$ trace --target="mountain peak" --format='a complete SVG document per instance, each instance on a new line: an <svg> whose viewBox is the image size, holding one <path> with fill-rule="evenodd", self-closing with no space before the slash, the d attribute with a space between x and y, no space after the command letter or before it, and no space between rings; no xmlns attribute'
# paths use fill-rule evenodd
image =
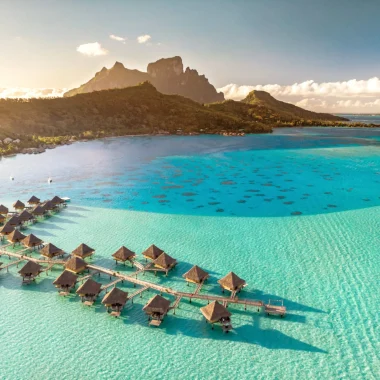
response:
<svg viewBox="0 0 380 380"><path fill-rule="evenodd" d="M111 69L125 69L124 65L120 62L118 61L116 61L114 65Z"/></svg>

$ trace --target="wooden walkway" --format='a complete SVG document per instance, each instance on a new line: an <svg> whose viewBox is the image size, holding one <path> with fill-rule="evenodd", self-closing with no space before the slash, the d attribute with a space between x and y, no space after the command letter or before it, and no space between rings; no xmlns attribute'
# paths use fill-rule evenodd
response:
<svg viewBox="0 0 380 380"><path fill-rule="evenodd" d="M109 288L116 285L118 283L124 280L122 278L118 278L112 282L107 284L103 286L102 285L101 291L107 290Z"/></svg>

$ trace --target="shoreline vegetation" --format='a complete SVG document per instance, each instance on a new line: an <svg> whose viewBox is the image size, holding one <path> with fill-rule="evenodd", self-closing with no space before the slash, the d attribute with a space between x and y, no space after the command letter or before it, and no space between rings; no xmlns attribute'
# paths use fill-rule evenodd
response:
<svg viewBox="0 0 380 380"><path fill-rule="evenodd" d="M263 91L253 91L243 100L239 102L230 100L207 104L202 104L178 95L166 95L159 92L148 82L128 88L98 91L61 98L17 99L0 99L0 156L10 156L18 153L31 154L42 153L57 146L70 144L77 141L83 141L109 137L134 136L186 135L215 134L229 136L239 136L255 133L271 133L274 128L308 126L365 128L380 127L376 124L350 123L348 119L328 114L315 113L275 99L269 94Z"/></svg>

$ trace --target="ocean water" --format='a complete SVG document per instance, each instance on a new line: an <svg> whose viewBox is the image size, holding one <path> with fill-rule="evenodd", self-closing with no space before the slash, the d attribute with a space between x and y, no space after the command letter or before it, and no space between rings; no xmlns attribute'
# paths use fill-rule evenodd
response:
<svg viewBox="0 0 380 380"><path fill-rule="evenodd" d="M41 276L34 285L22 286L16 268L0 272L0 379L92 379L141 378L176 379L180 376L197 379L287 379L291 378L334 379L375 379L380 377L379 283L380 273L380 129L362 129L299 128L277 130L274 134L239 137L200 136L188 137L151 137L108 139L64 146L38 156L18 156L0 160L0 202L9 206L17 199L26 200L34 194L44 199L56 194L73 199L66 210L29 229L39 237L70 252L83 241L96 249L94 263L113 268L112 253L122 244L139 253L153 242L180 262L168 278L147 273L141 278L183 290L189 290L181 276L196 263L212 275L202 293L220 294L217 280L232 270L249 283L240 296L265 301L282 299L289 312L284 319L271 317L240 306L230 306L234 331L228 334L205 323L199 309L205 303L182 301L176 315L170 314L159 328L149 328L142 308L154 292L148 292L126 307L120 319L111 319L99 302L92 308L83 307L77 297L60 298L51 282L61 273L58 269ZM125 283L119 287L132 292L135 288ZM118 270L133 273L130 267L118 266ZM106 284L110 279L102 275L98 280ZM46 183L49 176L54 180L52 184Z"/></svg>
<svg viewBox="0 0 380 380"><path fill-rule="evenodd" d="M379 124L380 126L380 114L336 114L339 116L344 117L354 122L360 122L370 124Z"/></svg>

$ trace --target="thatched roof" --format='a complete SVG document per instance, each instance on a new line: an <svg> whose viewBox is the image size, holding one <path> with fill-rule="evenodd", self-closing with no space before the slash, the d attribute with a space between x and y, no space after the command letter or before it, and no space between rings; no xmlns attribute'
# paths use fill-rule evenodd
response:
<svg viewBox="0 0 380 380"><path fill-rule="evenodd" d="M33 195L28 201L27 203L32 204L38 204L40 203L40 199Z"/></svg>
<svg viewBox="0 0 380 380"><path fill-rule="evenodd" d="M8 223L7 223L2 227L0 229L0 234L3 235L7 235L15 230L15 228Z"/></svg>
<svg viewBox="0 0 380 380"><path fill-rule="evenodd" d="M165 314L168 312L170 305L171 302L168 300L159 295L155 295L154 297L150 299L143 309L147 314L157 313L161 314Z"/></svg>
<svg viewBox="0 0 380 380"><path fill-rule="evenodd" d="M101 284L89 278L89 279L84 282L77 290L76 293L81 296L86 296L88 295L95 296L99 294L101 290Z"/></svg>
<svg viewBox="0 0 380 380"><path fill-rule="evenodd" d="M63 250L50 243L47 244L47 245L43 247L40 251L40 254L46 257L52 258L53 257L58 256L63 254Z"/></svg>
<svg viewBox="0 0 380 380"><path fill-rule="evenodd" d="M150 259L154 260L160 256L164 251L159 248L153 244L142 253L143 256Z"/></svg>
<svg viewBox="0 0 380 380"><path fill-rule="evenodd" d="M23 209L25 208L25 204L19 200L18 200L13 204L13 208L18 209Z"/></svg>
<svg viewBox="0 0 380 380"><path fill-rule="evenodd" d="M8 210L9 212L8 208L3 205L0 205L0 214L6 215L7 213L8 215Z"/></svg>
<svg viewBox="0 0 380 380"><path fill-rule="evenodd" d="M37 263L36 263L32 261L28 261L24 267L17 273L19 273L23 276L27 276L32 275L36 276L37 275L42 271L43 267Z"/></svg>
<svg viewBox="0 0 380 380"><path fill-rule="evenodd" d="M209 277L209 274L199 267L200 266L195 265L187 272L182 276L187 280L197 283L200 283Z"/></svg>
<svg viewBox="0 0 380 380"><path fill-rule="evenodd" d="M83 243L80 245L74 250L72 252L73 255L84 258L92 255L92 254L96 251L85 244Z"/></svg>
<svg viewBox="0 0 380 380"><path fill-rule="evenodd" d="M41 206L39 205L37 206L33 209L31 213L36 216L41 216L45 214L46 212L46 210Z"/></svg>
<svg viewBox="0 0 380 380"><path fill-rule="evenodd" d="M227 318L231 316L231 313L221 304L217 301L213 301L213 302L201 308L200 309L202 313L206 319L213 323L218 321L222 318Z"/></svg>
<svg viewBox="0 0 380 380"><path fill-rule="evenodd" d="M124 246L120 247L112 256L113 257L117 260L122 261L130 260L130 259L135 257L136 256L135 252L134 252L130 250Z"/></svg>
<svg viewBox="0 0 380 380"><path fill-rule="evenodd" d="M66 270L62 272L62 274L52 283L57 287L72 287L76 284L78 276L77 276L71 272L70 272Z"/></svg>
<svg viewBox="0 0 380 380"><path fill-rule="evenodd" d="M64 200L57 196L55 196L51 201L52 204L54 205L63 204L64 202Z"/></svg>
<svg viewBox="0 0 380 380"><path fill-rule="evenodd" d="M0 214L0 222L4 222L6 218L4 215Z"/></svg>
<svg viewBox="0 0 380 380"><path fill-rule="evenodd" d="M235 273L231 272L228 274L223 278L217 281L223 288L233 291L237 290L245 286L246 285L246 281L237 276Z"/></svg>
<svg viewBox="0 0 380 380"><path fill-rule="evenodd" d="M177 263L177 261L175 259L168 255L164 252L155 260L153 262L155 266L160 268L167 269L168 269L176 265Z"/></svg>
<svg viewBox="0 0 380 380"><path fill-rule="evenodd" d="M11 217L8 221L8 223L12 226L17 226L21 225L21 221L18 215L15 215Z"/></svg>
<svg viewBox="0 0 380 380"><path fill-rule="evenodd" d="M42 208L47 211L49 211L53 210L55 206L54 207L53 203L49 200L47 201L42 204Z"/></svg>
<svg viewBox="0 0 380 380"><path fill-rule="evenodd" d="M106 294L101 303L107 306L124 306L127 301L128 295L128 293L123 291L121 289L114 287L110 292Z"/></svg>
<svg viewBox="0 0 380 380"><path fill-rule="evenodd" d="M32 220L34 218L33 215L26 210L25 210L21 212L18 217L20 220L24 222Z"/></svg>
<svg viewBox="0 0 380 380"><path fill-rule="evenodd" d="M41 245L43 242L43 241L34 235L32 234L29 235L21 241L27 247L33 247Z"/></svg>
<svg viewBox="0 0 380 380"><path fill-rule="evenodd" d="M7 238L8 241L14 243L22 241L26 236L18 230L16 229L8 235Z"/></svg>
<svg viewBox="0 0 380 380"><path fill-rule="evenodd" d="M87 268L87 264L84 260L79 257L73 256L65 263L65 268L70 271L75 273L79 273L86 269Z"/></svg>

